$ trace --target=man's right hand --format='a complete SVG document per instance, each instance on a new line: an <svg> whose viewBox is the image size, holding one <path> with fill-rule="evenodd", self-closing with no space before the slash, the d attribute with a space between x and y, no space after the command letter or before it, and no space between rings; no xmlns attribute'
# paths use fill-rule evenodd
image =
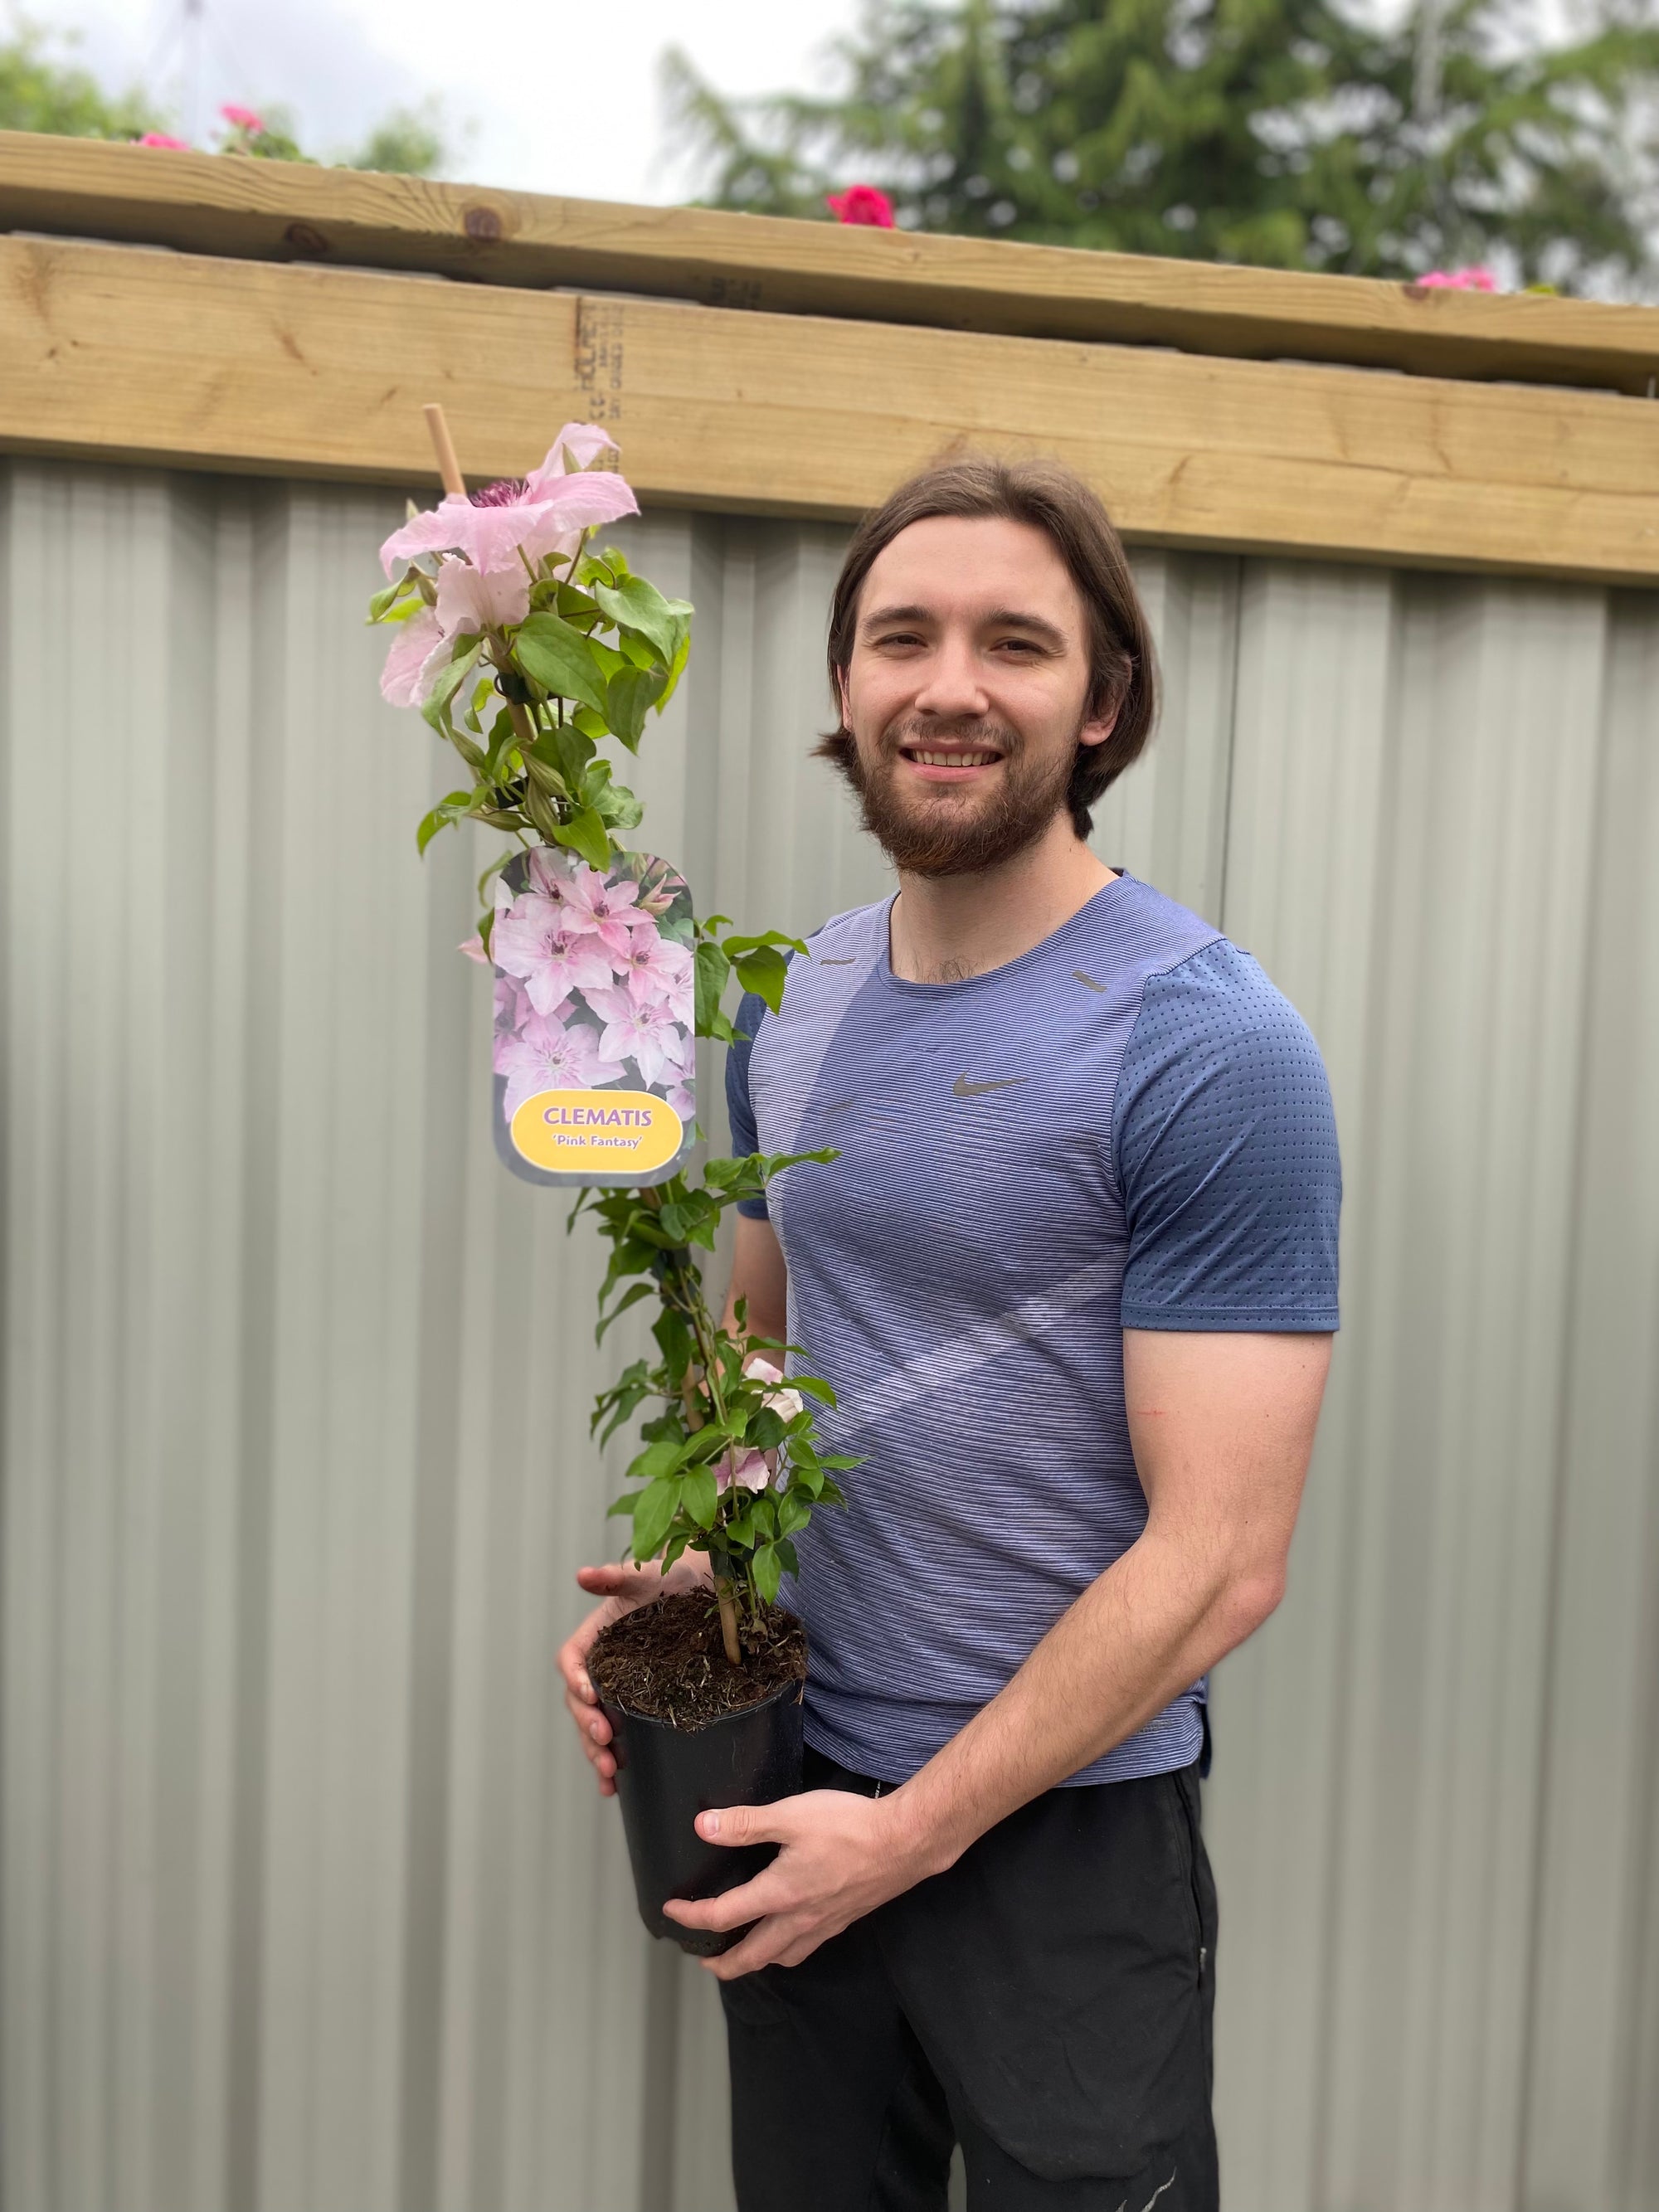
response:
<svg viewBox="0 0 1659 2212"><path fill-rule="evenodd" d="M627 1613L664 1595L690 1589L709 1582L711 1571L705 1554L687 1553L666 1573L655 1563L642 1568L622 1564L580 1568L576 1578L580 1588L601 1599L561 1648L557 1662L565 1685L565 1703L576 1728L585 1753L595 1771L601 1796L615 1795L616 1759L610 1749L612 1731L599 1706L586 1667L586 1656L599 1631Z"/></svg>

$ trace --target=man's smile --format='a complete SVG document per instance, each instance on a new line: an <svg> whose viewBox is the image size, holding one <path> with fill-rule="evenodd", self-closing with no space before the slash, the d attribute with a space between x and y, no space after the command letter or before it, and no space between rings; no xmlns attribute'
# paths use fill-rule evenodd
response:
<svg viewBox="0 0 1659 2212"><path fill-rule="evenodd" d="M903 744L899 749L899 755L908 766L931 781L956 782L999 763L1003 757L999 750L984 746Z"/></svg>

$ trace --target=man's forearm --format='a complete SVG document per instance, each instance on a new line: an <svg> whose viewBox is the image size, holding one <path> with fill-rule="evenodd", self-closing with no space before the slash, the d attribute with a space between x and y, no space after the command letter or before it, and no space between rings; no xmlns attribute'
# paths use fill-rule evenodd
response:
<svg viewBox="0 0 1659 2212"><path fill-rule="evenodd" d="M890 1801L927 1873L946 1868L981 1834L1023 1804L1079 1771L1146 1723L1256 1627L1277 1600L1276 1586L1242 1581L1220 1565L1206 1569L1194 1561L1189 1549L1149 1531L1082 1595L1041 1641L1008 1685Z"/></svg>

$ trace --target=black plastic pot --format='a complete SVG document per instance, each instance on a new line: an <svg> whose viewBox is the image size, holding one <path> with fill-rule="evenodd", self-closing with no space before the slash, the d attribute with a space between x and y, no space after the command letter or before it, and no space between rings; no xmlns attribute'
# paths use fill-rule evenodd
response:
<svg viewBox="0 0 1659 2212"><path fill-rule="evenodd" d="M777 1846L770 1843L733 1848L702 1841L693 1826L697 1814L710 1808L769 1803L800 1791L802 1785L802 1681L786 1685L763 1702L690 1732L600 1698L600 1707L613 1730L616 1781L641 1917L653 1936L669 1938L694 1956L714 1957L738 1942L745 1929L719 1932L689 1929L665 1917L660 1907L669 1899L706 1900L748 1881L775 1856Z"/></svg>

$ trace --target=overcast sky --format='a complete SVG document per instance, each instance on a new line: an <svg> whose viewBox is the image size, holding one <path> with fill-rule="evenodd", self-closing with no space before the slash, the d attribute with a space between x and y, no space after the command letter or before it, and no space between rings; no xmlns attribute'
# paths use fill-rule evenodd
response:
<svg viewBox="0 0 1659 2212"><path fill-rule="evenodd" d="M723 91L760 91L823 83L824 42L858 21L857 0L202 0L200 110L210 124L222 100L281 102L294 113L307 149L326 154L359 143L386 110L441 94L450 133L465 149L452 171L472 181L609 198L663 201L686 196L685 177L664 161L656 63L665 46L678 44ZM52 31L80 33L79 58L112 88L141 82L187 118L185 0L29 0L19 13Z"/></svg>

